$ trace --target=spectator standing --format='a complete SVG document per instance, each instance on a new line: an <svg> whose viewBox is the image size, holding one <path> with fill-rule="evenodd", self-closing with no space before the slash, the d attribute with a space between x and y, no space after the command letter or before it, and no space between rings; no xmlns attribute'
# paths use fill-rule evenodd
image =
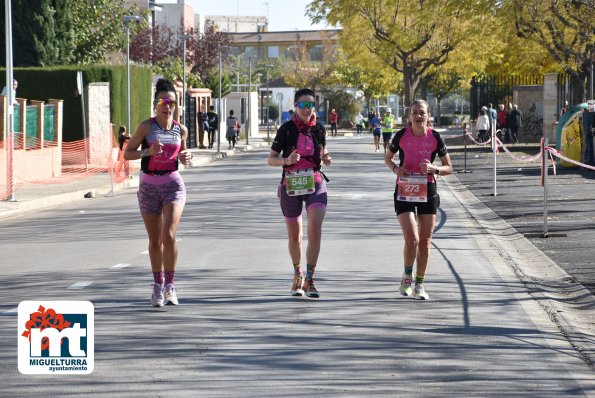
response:
<svg viewBox="0 0 595 398"><path fill-rule="evenodd" d="M362 135L363 129L364 117L358 112L355 116L354 121L357 131L357 135L360 136Z"/></svg>
<svg viewBox="0 0 595 398"><path fill-rule="evenodd" d="M236 142L239 135L239 124L236 117L234 115L234 111L231 109L229 115L227 119L227 125L226 138L229 144L228 149L235 149Z"/></svg>
<svg viewBox="0 0 595 398"><path fill-rule="evenodd" d="M16 97L16 90L18 86L18 82L15 78L13 81L13 89L12 93L13 99L13 104L17 104ZM5 96L7 96L8 92L6 86L4 86L0 95Z"/></svg>
<svg viewBox="0 0 595 398"><path fill-rule="evenodd" d="M201 105L200 110L198 114L199 128L199 140L198 145L199 149L205 149L204 142L204 138L205 130L208 134L209 130L209 126L207 113L206 113L204 105Z"/></svg>
<svg viewBox="0 0 595 398"><path fill-rule="evenodd" d="M215 135L217 131L219 122L218 119L218 115L215 110L214 106L211 105L207 114L207 120L209 128L208 129L208 148L212 150L215 139Z"/></svg>
<svg viewBox="0 0 595 398"><path fill-rule="evenodd" d="M116 171L118 174L124 171L125 177L130 177L130 163L124 159L124 153L126 150L128 143L130 139L130 135L125 126L120 126L118 134L118 144L119 148L118 157L118 161Z"/></svg>
<svg viewBox="0 0 595 398"><path fill-rule="evenodd" d="M511 123L509 127L511 131L512 138L514 141L514 143L518 143L518 133L519 129L523 127L523 113L518 109L518 105L514 104L511 112L510 113L510 119Z"/></svg>
<svg viewBox="0 0 595 398"><path fill-rule="evenodd" d="M480 114L476 121L476 128L478 132L477 139L481 142L486 142L488 139L488 134L487 132L490 126L490 121L486 111L488 109L484 107L480 110Z"/></svg>
<svg viewBox="0 0 595 398"><path fill-rule="evenodd" d="M331 136L335 136L337 135L337 131L338 115L333 108L329 114L329 119L331 134Z"/></svg>
<svg viewBox="0 0 595 398"><path fill-rule="evenodd" d="M506 144L507 143L509 138L508 136L507 123L508 113L505 108L505 104L500 104L499 109L497 113L497 129L501 130L502 138Z"/></svg>
<svg viewBox="0 0 595 398"><path fill-rule="evenodd" d="M493 127L491 126L494 126L495 127L497 123L497 111L493 108L493 104L492 103L488 103L488 107L487 114L488 117L490 122L490 136L491 134L491 130Z"/></svg>

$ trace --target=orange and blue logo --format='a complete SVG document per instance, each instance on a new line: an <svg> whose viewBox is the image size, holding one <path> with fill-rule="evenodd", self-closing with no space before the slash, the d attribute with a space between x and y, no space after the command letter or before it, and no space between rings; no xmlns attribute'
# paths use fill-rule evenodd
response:
<svg viewBox="0 0 595 398"><path fill-rule="evenodd" d="M22 301L18 307L18 370L24 374L89 374L93 371L94 363L94 308L92 303L87 301Z"/></svg>

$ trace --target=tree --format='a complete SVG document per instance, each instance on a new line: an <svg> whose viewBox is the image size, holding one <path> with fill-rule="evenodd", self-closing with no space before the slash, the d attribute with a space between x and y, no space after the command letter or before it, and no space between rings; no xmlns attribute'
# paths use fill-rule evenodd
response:
<svg viewBox="0 0 595 398"><path fill-rule="evenodd" d="M335 109L338 114L340 119L344 121L353 119L353 116L360 111L358 102L354 96L344 91L334 91L332 92L326 93L326 98L329 102L329 109Z"/></svg>
<svg viewBox="0 0 595 398"><path fill-rule="evenodd" d="M135 14L139 11L134 8L127 9L124 5L124 0L72 0L72 6L74 41L73 62L77 64L88 64L102 62L109 53L122 50L126 45L126 41L123 18L126 15ZM139 29L136 24L132 24L130 29Z"/></svg>
<svg viewBox="0 0 595 398"><path fill-rule="evenodd" d="M356 2L349 0L315 0L310 3L307 14L316 22L326 19L332 26L341 25L343 29L339 37L344 47L351 47L360 42L364 43L370 53L375 55L382 62L403 75L405 103L411 103L418 84L431 67L443 65L448 59L449 54L470 35L483 35L492 14L485 10L491 10L497 2L496 0L481 0L470 2L465 2L450 0L438 0L431 2L420 0L360 0Z"/></svg>
<svg viewBox="0 0 595 398"><path fill-rule="evenodd" d="M191 39L187 41L188 60L191 66L191 72L196 74L202 79L204 79L212 68L218 67L219 61L219 47L222 46L231 44L231 38L224 33L211 31L210 30L203 34L197 34Z"/></svg>
<svg viewBox="0 0 595 398"><path fill-rule="evenodd" d="M169 57L182 56L182 50L180 40L172 29L164 25L155 23L153 27L148 27L138 32L131 41L130 48L130 59L136 62L142 63L150 65L159 64Z"/></svg>
<svg viewBox="0 0 595 398"><path fill-rule="evenodd" d="M291 53L281 64L281 72L283 79L289 86L298 87L308 87L315 91L319 88L326 87L333 85L332 75L336 56L336 49L327 42L322 43L324 48L323 53L324 55L321 62L315 62L310 59L309 50L304 40L298 39L291 48Z"/></svg>
<svg viewBox="0 0 595 398"><path fill-rule="evenodd" d="M571 77L578 96L571 99L573 103L584 101L587 96L587 79L595 54L595 41L593 37L595 30L595 0L511 0L509 4L513 15L517 34L520 38L536 43L547 51L563 68Z"/></svg>
<svg viewBox="0 0 595 398"><path fill-rule="evenodd" d="M180 57L166 57L157 64L153 65L153 70L158 74L162 75L167 79L171 81L183 81L184 74L183 61ZM198 87L202 86L202 81L197 75L188 72L188 67L187 65L186 78L187 87Z"/></svg>
<svg viewBox="0 0 595 398"><path fill-rule="evenodd" d="M55 41L51 44L57 53L56 64L70 64L73 58L74 38L73 20L72 11L72 0L52 0L52 6L54 10Z"/></svg>
<svg viewBox="0 0 595 398"><path fill-rule="evenodd" d="M39 0L34 2L23 0L12 0L12 18L13 62L14 66L46 66L70 62L71 57L72 39L72 27L69 21L69 12L70 0ZM5 22L4 18L5 8L5 2L2 2L0 7L2 15L0 25L0 39L5 44ZM6 66L6 52L1 50L0 61Z"/></svg>
<svg viewBox="0 0 595 398"><path fill-rule="evenodd" d="M441 108L441 100L461 87L461 83L462 77L455 71L442 69L438 70L433 74L428 75L427 87L434 95L437 99L437 110L435 118L440 124Z"/></svg>
<svg viewBox="0 0 595 398"><path fill-rule="evenodd" d="M384 68L380 65L364 60L360 63L349 62L345 59L341 59L336 66L334 73L330 76L335 80L337 85L356 88L363 91L366 108L370 108L372 98L378 98L393 93L402 93L402 86L399 79L394 78L395 73L388 68Z"/></svg>
<svg viewBox="0 0 595 398"><path fill-rule="evenodd" d="M219 77L218 70L213 69L209 71L203 80L203 85L207 88L212 89L212 98L219 98ZM221 80L221 88L222 96L224 97L232 91L230 78L227 74L223 74Z"/></svg>

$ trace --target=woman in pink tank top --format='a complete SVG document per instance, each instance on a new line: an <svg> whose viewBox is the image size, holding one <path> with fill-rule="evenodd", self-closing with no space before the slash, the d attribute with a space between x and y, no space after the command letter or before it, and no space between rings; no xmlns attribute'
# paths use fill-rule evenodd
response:
<svg viewBox="0 0 595 398"><path fill-rule="evenodd" d="M399 290L402 295L426 301L429 297L425 290L424 284L437 210L441 202L436 187L436 176L452 174L452 164L445 145L439 133L429 126L429 106L424 100L417 100L412 103L410 110L410 126L398 131L393 138L385 156L385 164L397 177L394 199L395 210L405 241L403 252L404 269ZM433 164L436 157L440 159L441 165L437 166ZM398 152L399 158L397 165L393 159ZM413 266L416 265L415 280L413 276ZM413 281L415 284L412 290Z"/></svg>
<svg viewBox="0 0 595 398"><path fill-rule="evenodd" d="M141 171L138 196L141 213L149 239L148 249L154 281L151 302L152 306L162 306L166 304L177 305L178 301L174 284L174 277L177 260L176 230L185 205L186 195L184 183L177 169L178 163L188 164L193 156L186 148L187 128L173 120L176 104L176 92L172 82L161 78L157 83L154 102L155 116L142 122L130 140L124 156L128 160L141 159Z"/></svg>

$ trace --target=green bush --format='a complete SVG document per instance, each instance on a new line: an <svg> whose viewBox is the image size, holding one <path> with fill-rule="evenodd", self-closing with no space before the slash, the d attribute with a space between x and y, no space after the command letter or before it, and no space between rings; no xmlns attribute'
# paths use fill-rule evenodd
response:
<svg viewBox="0 0 595 398"><path fill-rule="evenodd" d="M269 120L278 120L279 116L279 109L277 105L269 105L268 108L268 114Z"/></svg>

